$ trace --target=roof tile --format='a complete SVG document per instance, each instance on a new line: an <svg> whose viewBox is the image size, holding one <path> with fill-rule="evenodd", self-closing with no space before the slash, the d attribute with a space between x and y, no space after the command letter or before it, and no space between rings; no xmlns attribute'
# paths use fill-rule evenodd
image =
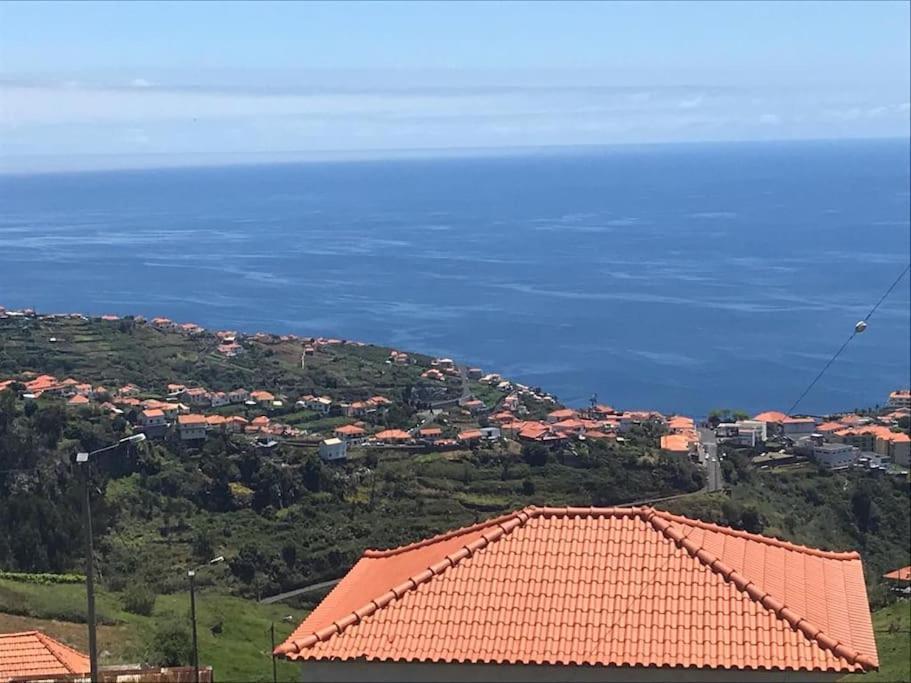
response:
<svg viewBox="0 0 911 683"><path fill-rule="evenodd" d="M293 659L342 659L491 662L658 666L695 666L848 672L876 668L877 660L860 560L856 553L830 553L644 508L530 508L513 514L390 551L368 551L345 578L277 651Z"/></svg>

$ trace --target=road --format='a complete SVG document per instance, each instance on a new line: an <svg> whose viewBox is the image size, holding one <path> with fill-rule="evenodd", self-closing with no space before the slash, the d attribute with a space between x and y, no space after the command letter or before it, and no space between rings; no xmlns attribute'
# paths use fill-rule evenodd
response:
<svg viewBox="0 0 911 683"><path fill-rule="evenodd" d="M699 455L700 461L706 469L706 491L711 492L722 489L724 485L720 461L717 450L717 444L715 435L713 430L705 428L699 428L701 443L699 449Z"/></svg>

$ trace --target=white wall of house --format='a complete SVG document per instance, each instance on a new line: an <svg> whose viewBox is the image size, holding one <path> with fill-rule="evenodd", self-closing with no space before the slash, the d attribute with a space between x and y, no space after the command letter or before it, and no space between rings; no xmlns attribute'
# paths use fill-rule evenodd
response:
<svg viewBox="0 0 911 683"><path fill-rule="evenodd" d="M677 683L707 683L736 681L740 683L761 683L834 682L844 674L798 671L772 671L645 667L625 667L482 664L402 662L326 661L303 660L301 664L301 680L308 683L345 682L422 683L430 680L436 683L473 683L482 681L548 683L559 681L568 683L659 682L673 681Z"/></svg>

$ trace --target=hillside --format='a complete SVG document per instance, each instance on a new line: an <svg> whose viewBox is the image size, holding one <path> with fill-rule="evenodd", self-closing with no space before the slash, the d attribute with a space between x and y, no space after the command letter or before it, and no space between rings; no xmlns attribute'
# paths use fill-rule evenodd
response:
<svg viewBox="0 0 911 683"><path fill-rule="evenodd" d="M186 568L222 554L227 562L199 574L207 606L204 660L220 662L217 674L234 680L261 672L263 652L248 656L236 651L240 642L260 642L271 621L302 612L285 606L261 606L251 600L341 576L367 547L393 547L524 505L616 505L658 499L654 504L676 512L829 549L860 549L866 566L871 601L878 607L890 604L888 592L881 585L881 573L911 563L907 480L854 470L836 475L810 466L755 470L747 459L732 455L727 473L729 493L703 493L704 471L685 456L668 454L658 447L669 423L639 412L636 423L620 428L620 418L609 406L568 412L541 390L433 357L343 340L219 332L132 318L106 320L77 316L0 318L0 572L81 572L84 569L79 474L71 463L73 453L96 449L142 430L150 436L139 444L109 452L92 463L92 502L101 590L101 609L112 658L162 660L161 653L151 646L155 629L185 613ZM0 614L23 615L31 622L80 646L80 632L68 625L86 620L80 584L50 586L0 580ZM345 426L348 458L324 463L319 444ZM201 427L183 426L181 417L201 418ZM14 629L24 616L0 616Z"/></svg>

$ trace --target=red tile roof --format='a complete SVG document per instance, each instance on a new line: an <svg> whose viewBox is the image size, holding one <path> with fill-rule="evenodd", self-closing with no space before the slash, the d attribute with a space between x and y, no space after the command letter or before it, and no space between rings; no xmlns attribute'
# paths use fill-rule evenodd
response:
<svg viewBox="0 0 911 683"><path fill-rule="evenodd" d="M207 423L206 417L198 414L189 414L187 415L181 415L177 417L178 425L183 426L205 426Z"/></svg>
<svg viewBox="0 0 911 683"><path fill-rule="evenodd" d="M644 666L853 672L879 667L859 554L826 552L646 508L529 508L392 551L366 551L360 561L276 651L291 659L344 660L348 659L620 666Z"/></svg>
<svg viewBox="0 0 911 683"><path fill-rule="evenodd" d="M334 433L349 436L359 436L365 434L365 430L352 424L348 424L337 427L334 431Z"/></svg>
<svg viewBox="0 0 911 683"><path fill-rule="evenodd" d="M377 433L374 438L380 441L406 441L411 439L411 435L409 433L399 429L389 429Z"/></svg>
<svg viewBox="0 0 911 683"><path fill-rule="evenodd" d="M759 421L780 423L788 417L787 415L778 411L768 411L755 415L753 419Z"/></svg>
<svg viewBox="0 0 911 683"><path fill-rule="evenodd" d="M14 677L63 676L71 674L84 674L89 672L90 666L88 657L38 631L0 634L0 682Z"/></svg>
<svg viewBox="0 0 911 683"><path fill-rule="evenodd" d="M911 566L907 566L887 573L882 576L885 578L905 582L911 582Z"/></svg>

